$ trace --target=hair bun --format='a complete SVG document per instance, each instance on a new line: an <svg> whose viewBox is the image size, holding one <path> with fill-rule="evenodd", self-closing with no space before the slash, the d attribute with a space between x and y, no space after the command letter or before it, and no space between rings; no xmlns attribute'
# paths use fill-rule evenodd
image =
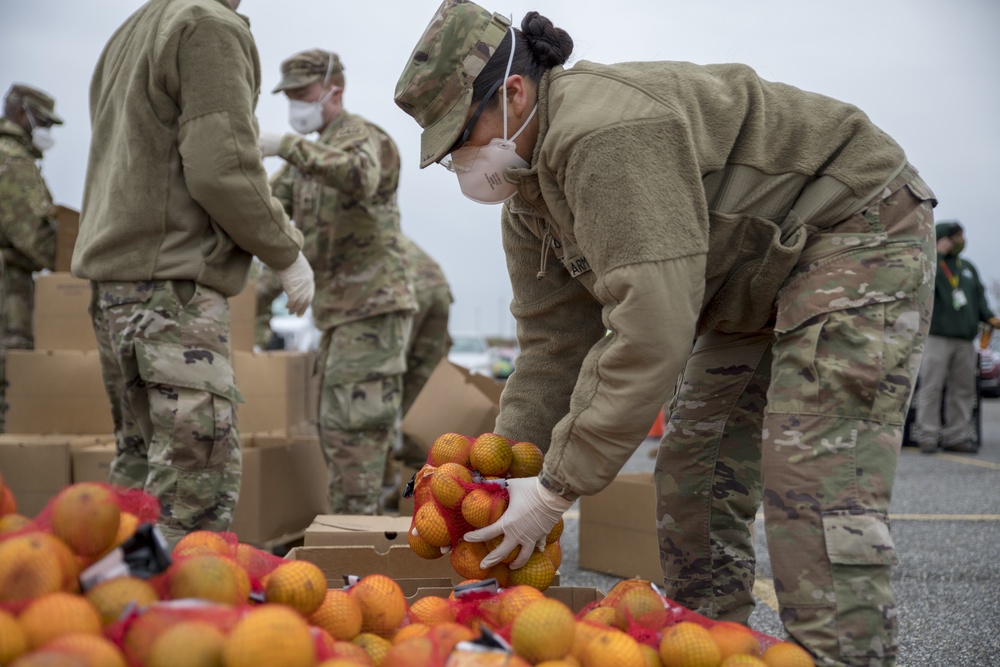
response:
<svg viewBox="0 0 1000 667"><path fill-rule="evenodd" d="M573 40L566 31L555 27L549 19L541 15L536 10L526 13L521 25L521 31L535 60L546 69L559 65L563 65L569 58L573 49Z"/></svg>

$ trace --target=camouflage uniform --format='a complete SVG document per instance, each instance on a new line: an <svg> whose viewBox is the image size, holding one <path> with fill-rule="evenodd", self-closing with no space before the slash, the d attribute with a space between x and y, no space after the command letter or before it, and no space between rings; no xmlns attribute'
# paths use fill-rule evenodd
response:
<svg viewBox="0 0 1000 667"><path fill-rule="evenodd" d="M34 282L32 272L54 268L56 223L49 215L53 200L36 162L42 158L42 152L32 144L31 134L12 119L3 116L0 120L0 243L2 290L0 297L0 425L0 432L4 431L5 395L5 358L7 349L33 349ZM8 106L14 103L31 115L30 124L63 122L55 113L53 100L42 92L17 83L8 92L5 101Z"/></svg>
<svg viewBox="0 0 1000 667"><path fill-rule="evenodd" d="M897 618L890 587L890 568L897 560L888 527L888 511L904 420L929 327L934 268L927 259L920 272L900 261L874 261L848 274L832 257L844 247L881 248L905 238L919 238L932 258L930 192L918 176L905 187L906 175L889 185L890 196L812 238L778 301L775 328L752 334L709 333L698 338L674 398L656 464L657 523L667 596L709 617L746 622L753 608L754 554L750 526L763 499L767 540L782 619L790 634L816 652L819 665L837 665L849 655L853 664L890 664L894 658Z"/></svg>
<svg viewBox="0 0 1000 667"><path fill-rule="evenodd" d="M320 440L329 466L330 502L333 513L376 514L384 469L400 414L407 348L416 301L403 258L399 211L396 198L400 161L395 144L383 130L358 116L343 111L322 129L315 143L293 134L284 135L278 155L288 162L272 179L272 190L307 239L315 239L303 247L314 271L317 289L312 306L313 320L324 333L318 355ZM316 49L297 54L281 63L282 79L274 92L326 81L343 86L342 66L336 54Z"/></svg>

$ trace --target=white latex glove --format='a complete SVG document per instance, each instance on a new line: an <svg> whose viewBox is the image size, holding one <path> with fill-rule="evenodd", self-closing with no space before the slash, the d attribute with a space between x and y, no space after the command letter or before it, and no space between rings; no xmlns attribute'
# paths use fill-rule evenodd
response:
<svg viewBox="0 0 1000 667"><path fill-rule="evenodd" d="M287 307L290 313L300 317L310 305L314 295L314 276L309 262L300 251L295 261L288 268L275 271L288 298Z"/></svg>
<svg viewBox="0 0 1000 667"><path fill-rule="evenodd" d="M506 558L519 545L520 551L516 559L510 564L511 569L518 569L526 563L535 549L544 550L546 538L566 510L571 506L573 501L568 500L545 488L538 478L516 478L507 480L509 499L508 507L497 522L485 527L465 534L464 539L470 542L484 542L504 534L504 540L481 561L480 567L485 570Z"/></svg>
<svg viewBox="0 0 1000 667"><path fill-rule="evenodd" d="M275 156L279 155L280 144L285 134L270 132L260 132L258 139L258 145L262 153L262 157Z"/></svg>

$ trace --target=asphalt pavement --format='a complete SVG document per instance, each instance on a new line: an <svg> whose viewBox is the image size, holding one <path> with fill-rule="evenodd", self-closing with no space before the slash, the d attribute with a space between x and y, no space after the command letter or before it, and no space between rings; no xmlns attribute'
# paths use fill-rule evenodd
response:
<svg viewBox="0 0 1000 667"><path fill-rule="evenodd" d="M890 513L891 529L900 561L894 571L892 581L899 615L900 643L898 667L981 667L1000 664L1000 491L1000 399L982 400L982 442L979 454L921 454L917 448L904 447L900 456ZM751 628L776 637L786 638L778 616L763 525L762 514L755 529L757 558L756 608L750 619ZM563 554L560 585L596 587L606 592L622 578L579 568L579 514L577 502L566 514L562 540ZM652 472L657 441L650 438L635 452L623 472Z"/></svg>

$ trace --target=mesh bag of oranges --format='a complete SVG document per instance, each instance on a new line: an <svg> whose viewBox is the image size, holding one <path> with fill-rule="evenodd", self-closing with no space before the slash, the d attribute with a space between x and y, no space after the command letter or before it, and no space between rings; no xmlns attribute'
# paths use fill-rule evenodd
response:
<svg viewBox="0 0 1000 667"><path fill-rule="evenodd" d="M507 508L509 496L504 483L505 479L536 476L542 469L543 453L531 442L513 442L496 433L485 433L473 438L455 433L447 433L438 437L431 446L426 464L413 477L414 513L408 538L411 549L419 556L430 559L442 557L446 550L456 572L465 579L495 578L502 587L525 584L543 590L550 585L560 564L562 555L559 540L563 525L561 519L548 537L545 550L534 553L523 567L512 571L509 566L518 555L517 550L487 571L478 566L488 553L499 544L502 538L483 543L467 542L461 538L467 532L496 523Z"/></svg>

